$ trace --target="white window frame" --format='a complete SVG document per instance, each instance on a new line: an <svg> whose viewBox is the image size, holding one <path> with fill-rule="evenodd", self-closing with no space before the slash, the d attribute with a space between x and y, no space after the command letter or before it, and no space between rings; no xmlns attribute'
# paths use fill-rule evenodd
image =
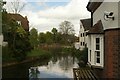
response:
<svg viewBox="0 0 120 80"><path fill-rule="evenodd" d="M101 51L100 47L101 45L100 44L101 40L100 39L102 38L98 37L97 38L95 38L95 64L98 66L100 66L101 62L101 52L100 49ZM98 57L100 60L100 62L98 64L97 59ZM99 43L96 42L96 39L98 38L99 39ZM96 48L96 45L99 45L99 49ZM97 56L97 52L99 52L99 56Z"/></svg>
<svg viewBox="0 0 120 80"><path fill-rule="evenodd" d="M21 25L21 21L17 21L18 24Z"/></svg>

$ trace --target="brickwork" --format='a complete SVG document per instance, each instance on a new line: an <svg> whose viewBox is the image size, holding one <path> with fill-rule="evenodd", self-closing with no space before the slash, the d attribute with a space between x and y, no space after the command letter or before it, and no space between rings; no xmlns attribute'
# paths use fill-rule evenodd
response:
<svg viewBox="0 0 120 80"><path fill-rule="evenodd" d="M104 38L105 40L105 44L104 42L105 46L104 44L105 50L104 48L105 52L105 62L104 66L105 66L103 70L98 70L98 69L94 71L98 72L100 73L98 73L101 78L120 78L120 71L119 73L120 69L120 29L113 29L115 30L111 29L113 30L107 30L106 29Z"/></svg>

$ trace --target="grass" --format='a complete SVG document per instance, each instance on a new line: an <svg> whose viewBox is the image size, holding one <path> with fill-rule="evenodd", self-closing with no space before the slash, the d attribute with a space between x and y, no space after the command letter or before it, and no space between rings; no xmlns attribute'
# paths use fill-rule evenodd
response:
<svg viewBox="0 0 120 80"><path fill-rule="evenodd" d="M40 49L36 49L38 48L31 50L31 52L27 53L27 57L29 58L30 57L40 57L38 58L43 59L50 58L51 57L51 53L48 51L47 51Z"/></svg>

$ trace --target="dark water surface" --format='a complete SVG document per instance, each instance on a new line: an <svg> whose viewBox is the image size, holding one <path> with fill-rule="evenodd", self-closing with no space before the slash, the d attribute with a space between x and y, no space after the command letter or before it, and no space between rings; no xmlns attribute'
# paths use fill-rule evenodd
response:
<svg viewBox="0 0 120 80"><path fill-rule="evenodd" d="M30 79L34 77L35 78L35 77L40 78L73 78L73 70L72 72L73 67L78 67L77 62L78 64L78 62L77 58L73 57L69 55L65 56L54 56L49 60L45 60L43 61L39 60L27 63L17 65L9 67L3 68L3 78L29 78L30 80L34 80L34 79ZM39 72L41 72L36 74L35 75L37 76L34 76L34 74L31 74L29 73L29 69L32 67L37 67Z"/></svg>

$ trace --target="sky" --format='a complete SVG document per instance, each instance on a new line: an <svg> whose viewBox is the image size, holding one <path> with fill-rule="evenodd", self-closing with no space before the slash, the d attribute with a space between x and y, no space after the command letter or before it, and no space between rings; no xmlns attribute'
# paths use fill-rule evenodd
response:
<svg viewBox="0 0 120 80"><path fill-rule="evenodd" d="M29 21L30 29L34 27L35 28L39 31L37 32L42 32L51 31L53 27L58 29L59 31L59 24L64 21L66 20L71 22L74 26L75 32L76 37L79 33L80 26L79 22L80 24L80 19L83 19L90 18L90 12L87 11L86 7L88 3L89 0L21 0L21 5L23 1L26 5L22 11L20 13L21 15L26 16L27 16ZM11 1L15 1L13 0L5 0L7 1L7 5L6 3L5 7L9 13L10 11L11 13L10 7Z"/></svg>

